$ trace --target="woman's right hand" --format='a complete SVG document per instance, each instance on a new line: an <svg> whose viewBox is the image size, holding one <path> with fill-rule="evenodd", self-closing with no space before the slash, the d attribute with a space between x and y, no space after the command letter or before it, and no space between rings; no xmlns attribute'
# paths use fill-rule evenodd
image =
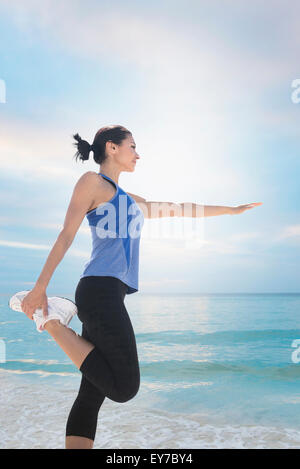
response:
<svg viewBox="0 0 300 469"><path fill-rule="evenodd" d="M22 311L24 312L29 319L33 320L33 315L38 307L43 309L43 316L46 318L48 314L48 301L46 293L46 290L40 288L35 286L24 298L21 304Z"/></svg>
<svg viewBox="0 0 300 469"><path fill-rule="evenodd" d="M236 214L240 214L247 210L251 209L255 207L264 204L261 202L257 202L259 203L254 203L246 204L238 206L230 207L230 209L229 214L232 215Z"/></svg>

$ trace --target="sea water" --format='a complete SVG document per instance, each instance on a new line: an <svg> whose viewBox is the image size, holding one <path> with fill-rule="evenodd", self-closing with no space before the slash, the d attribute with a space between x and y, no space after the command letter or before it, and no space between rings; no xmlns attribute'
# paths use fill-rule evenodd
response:
<svg viewBox="0 0 300 469"><path fill-rule="evenodd" d="M147 295L139 292L125 297L125 304L135 330L141 375L140 391L133 399L125 403L116 403L106 398L99 413L95 448L300 448L299 406L300 402L300 352L297 359L297 341L300 337L300 294L183 294ZM1 294L0 299L0 336L2 347L0 362L0 448L63 448L66 419L78 391L81 374L47 332L38 333L33 322L25 314L10 310L8 306L9 294ZM75 316L70 325L77 333L81 333L81 322ZM66 292L65 296L74 301L74 297Z"/></svg>

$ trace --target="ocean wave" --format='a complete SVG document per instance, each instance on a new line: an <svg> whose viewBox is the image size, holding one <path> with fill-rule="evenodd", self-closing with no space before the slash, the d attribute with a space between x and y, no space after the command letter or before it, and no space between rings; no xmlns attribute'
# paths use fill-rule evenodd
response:
<svg viewBox="0 0 300 469"><path fill-rule="evenodd" d="M154 377L165 380L172 379L178 380L183 379L204 379L227 375L249 376L272 380L290 380L298 379L300 375L300 367L295 364L291 364L280 366L271 366L267 363L258 362L254 360L252 361L240 363L236 362L216 362L201 360L170 360L151 363L145 363L141 366L144 377Z"/></svg>
<svg viewBox="0 0 300 469"><path fill-rule="evenodd" d="M232 362L212 361L198 359L194 360L168 360L148 362L149 363L140 361L141 378L174 382L193 382L196 380L208 380L215 379L226 376L252 377L262 378L266 380L291 380L298 379L300 375L300 367L296 364L291 364L279 366L272 366L268 363L252 360L241 362ZM0 370L17 373L31 373L49 375L54 374L58 374L62 376L72 376L80 373L72 363L68 364L60 363L55 360L45 360L24 359L20 360L9 360L5 363L0 363Z"/></svg>
<svg viewBox="0 0 300 469"><path fill-rule="evenodd" d="M75 372L76 377L80 373L73 364L64 364L60 363L56 360L47 360L25 359L18 360L8 360L4 363L0 363L0 370L12 373L19 374L29 374L31 373L46 376L54 375L52 374L63 376L73 376Z"/></svg>
<svg viewBox="0 0 300 469"><path fill-rule="evenodd" d="M137 341L140 343L154 343L162 345L181 344L218 345L233 345L238 343L242 343L262 341L264 342L272 340L289 340L291 341L300 337L300 329L283 330L273 329L268 329L264 330L231 330L206 333L197 332L190 330L182 330L164 331L145 333L140 333L136 334Z"/></svg>

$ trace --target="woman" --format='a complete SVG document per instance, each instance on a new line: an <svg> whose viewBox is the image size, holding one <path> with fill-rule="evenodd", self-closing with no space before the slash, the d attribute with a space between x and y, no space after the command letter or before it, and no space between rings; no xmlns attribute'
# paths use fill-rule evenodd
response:
<svg viewBox="0 0 300 469"><path fill-rule="evenodd" d="M98 412L106 396L116 402L125 402L131 399L137 394L140 384L140 374L135 335L124 302L125 295L138 291L138 277L140 233L144 219L165 216L186 216L182 212L183 204L163 203L168 210L157 210L160 202L147 202L144 198L125 192L118 184L120 172L133 172L139 156L131 132L122 126L115 125L101 128L96 134L92 146L75 133L77 151L75 156L83 161L88 159L90 151L94 151L94 161L101 166L99 174L90 171L82 175L75 186L62 229L49 255L41 273L34 287L26 296L22 302L22 310L31 320L36 309L41 308L46 319L48 308L46 289L55 269L71 245L84 217L87 216L92 233L93 247L90 260L86 264L76 289L75 298L79 319L82 323L82 335L80 336L56 319L46 321L44 327L82 373L80 388L69 415L66 428L66 449L91 449L95 438ZM205 206L201 216L241 213L261 203L256 203L235 207ZM192 210L188 216L197 216L196 211L199 206L190 203Z"/></svg>

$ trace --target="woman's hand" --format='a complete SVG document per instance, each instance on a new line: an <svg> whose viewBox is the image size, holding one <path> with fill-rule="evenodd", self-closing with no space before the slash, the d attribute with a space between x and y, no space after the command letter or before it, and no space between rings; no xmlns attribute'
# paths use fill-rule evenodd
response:
<svg viewBox="0 0 300 469"><path fill-rule="evenodd" d="M243 213L245 211L253 208L256 206L262 205L262 202L258 202L260 203L254 203L248 204L232 207L230 207L230 209L229 214L231 215Z"/></svg>
<svg viewBox="0 0 300 469"><path fill-rule="evenodd" d="M29 319L33 320L33 314L37 308L43 308L43 316L47 318L48 310L48 302L46 292L45 290L35 286L24 298L21 304L22 311L24 312Z"/></svg>

